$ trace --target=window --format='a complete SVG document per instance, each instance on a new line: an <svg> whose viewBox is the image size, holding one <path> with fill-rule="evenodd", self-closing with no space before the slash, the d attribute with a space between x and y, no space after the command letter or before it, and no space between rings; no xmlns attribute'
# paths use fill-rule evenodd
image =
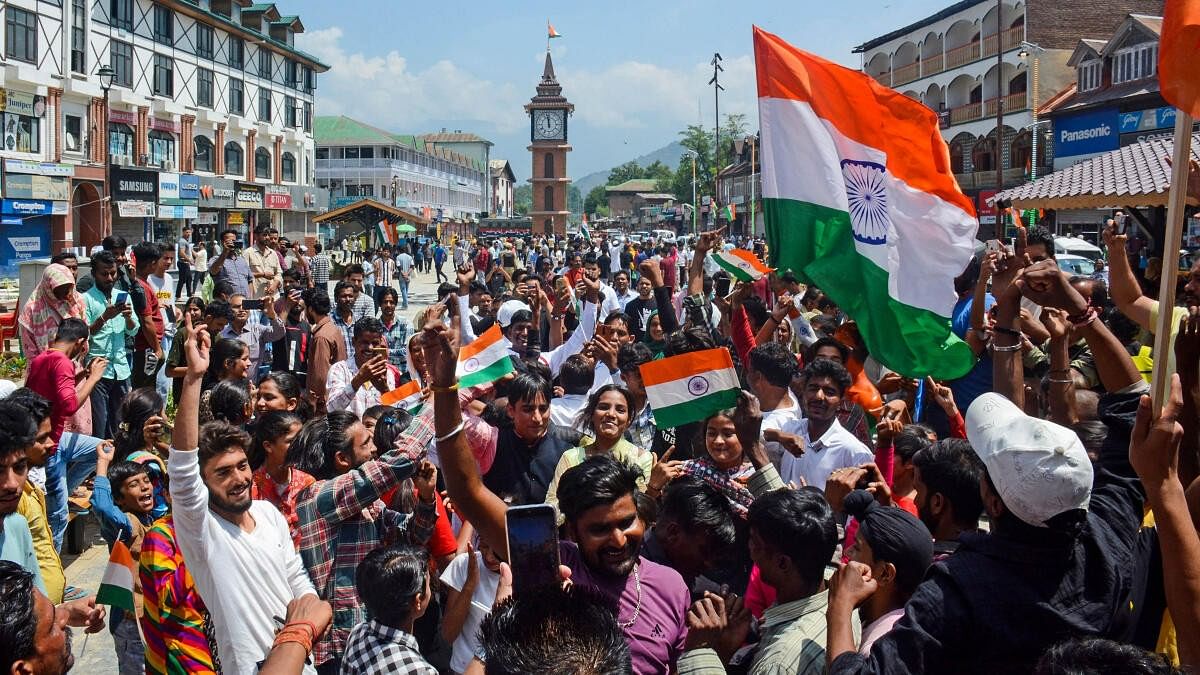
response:
<svg viewBox="0 0 1200 675"><path fill-rule="evenodd" d="M282 157L281 162L281 177L283 182L295 182L296 178L296 163L295 156L289 152L285 152Z"/></svg>
<svg viewBox="0 0 1200 675"><path fill-rule="evenodd" d="M297 103L295 98L291 96L285 96L285 124L289 127L295 127L299 126L298 122L299 112L297 107Z"/></svg>
<svg viewBox="0 0 1200 675"><path fill-rule="evenodd" d="M544 158L543 177L555 177L554 161L554 157L552 153L545 153Z"/></svg>
<svg viewBox="0 0 1200 675"><path fill-rule="evenodd" d="M318 147L316 150L316 159L321 160L329 159L329 148L325 147Z"/></svg>
<svg viewBox="0 0 1200 675"><path fill-rule="evenodd" d="M1077 69L1077 87L1079 91L1083 92L1097 89L1101 86L1103 62L1100 60L1092 60L1083 62Z"/></svg>
<svg viewBox="0 0 1200 675"><path fill-rule="evenodd" d="M213 172L213 144L207 137L201 136L197 136L194 140L194 169L198 171Z"/></svg>
<svg viewBox="0 0 1200 675"><path fill-rule="evenodd" d="M229 43L228 64L231 67L241 69L244 67L244 42L239 38L230 37Z"/></svg>
<svg viewBox="0 0 1200 675"><path fill-rule="evenodd" d="M304 82L304 88L306 92L313 92L315 89L315 78L313 69L308 66L303 66Z"/></svg>
<svg viewBox="0 0 1200 675"><path fill-rule="evenodd" d="M270 152L267 149L259 147L255 152L254 163L255 161L255 178L271 178L272 160Z"/></svg>
<svg viewBox="0 0 1200 675"><path fill-rule="evenodd" d="M64 116L64 125L65 147L66 151L71 152L81 152L84 145L82 137L82 117L77 115L71 115L69 114Z"/></svg>
<svg viewBox="0 0 1200 675"><path fill-rule="evenodd" d="M270 122L272 110L271 92L265 85L258 88L258 119L261 121Z"/></svg>
<svg viewBox="0 0 1200 675"><path fill-rule="evenodd" d="M544 188L543 201L543 210L548 211L554 211L554 192L552 186L547 186Z"/></svg>
<svg viewBox="0 0 1200 675"><path fill-rule="evenodd" d="M149 164L153 166L165 167L166 162L175 165L176 157L176 141L173 133L151 129L148 133Z"/></svg>
<svg viewBox="0 0 1200 675"><path fill-rule="evenodd" d="M359 148L355 146L356 147L348 147L344 148L344 159L359 159Z"/></svg>
<svg viewBox="0 0 1200 675"><path fill-rule="evenodd" d="M35 64L37 58L37 14L9 5L6 14L6 57Z"/></svg>
<svg viewBox="0 0 1200 675"><path fill-rule="evenodd" d="M271 71L271 52L261 47L258 51L258 75L263 78L270 79L272 74Z"/></svg>
<svg viewBox="0 0 1200 675"><path fill-rule="evenodd" d="M1112 80L1114 84L1147 78L1154 75L1157 58L1157 43L1145 43L1117 51L1112 58L1113 75Z"/></svg>
<svg viewBox="0 0 1200 675"><path fill-rule="evenodd" d="M213 71L203 68L197 68L197 104L204 107L213 108L214 79L214 75Z"/></svg>
<svg viewBox="0 0 1200 675"><path fill-rule="evenodd" d="M86 73L86 47L87 43L86 32L86 19L87 13L85 0L72 0L71 56L71 71L79 73Z"/></svg>
<svg viewBox="0 0 1200 675"><path fill-rule="evenodd" d="M114 84L127 87L132 87L133 81L132 75L133 69L133 47L128 43L113 40L110 44L110 64L115 72Z"/></svg>
<svg viewBox="0 0 1200 675"><path fill-rule="evenodd" d="M196 45L196 52L198 57L212 59L214 55L214 32L212 27L199 24L197 24Z"/></svg>
<svg viewBox="0 0 1200 675"><path fill-rule="evenodd" d="M292 88L299 88L300 72L299 63L289 60L286 63L286 85Z"/></svg>
<svg viewBox="0 0 1200 675"><path fill-rule="evenodd" d="M241 146L235 142L230 141L225 144L225 173L228 175L239 175L243 173L243 151Z"/></svg>
<svg viewBox="0 0 1200 675"><path fill-rule="evenodd" d="M359 157L365 159L374 159L374 148L369 146L359 148Z"/></svg>
<svg viewBox="0 0 1200 675"><path fill-rule="evenodd" d="M129 31L133 31L133 10L135 0L111 0L110 5L110 20L112 25L119 29Z"/></svg>
<svg viewBox="0 0 1200 675"><path fill-rule="evenodd" d="M165 55L155 54L154 58L153 77L153 92L157 95L173 97L173 60Z"/></svg>
<svg viewBox="0 0 1200 675"><path fill-rule="evenodd" d="M120 123L109 123L109 153L115 157L122 157L132 160L134 153L134 134L132 129L127 125Z"/></svg>
<svg viewBox="0 0 1200 675"><path fill-rule="evenodd" d="M311 102L305 102L303 106L303 128L305 132L312 132L313 107Z"/></svg>
<svg viewBox="0 0 1200 675"><path fill-rule="evenodd" d="M3 129L3 149L7 151L26 153L35 153L40 152L40 118L10 113L0 114L0 123Z"/></svg>
<svg viewBox="0 0 1200 675"><path fill-rule="evenodd" d="M169 45L173 43L173 12L168 8L164 6L155 4L154 8L153 21L153 36L155 41L160 43Z"/></svg>
<svg viewBox="0 0 1200 675"><path fill-rule="evenodd" d="M244 86L242 81L231 79L229 82L229 113L240 115L244 113Z"/></svg>

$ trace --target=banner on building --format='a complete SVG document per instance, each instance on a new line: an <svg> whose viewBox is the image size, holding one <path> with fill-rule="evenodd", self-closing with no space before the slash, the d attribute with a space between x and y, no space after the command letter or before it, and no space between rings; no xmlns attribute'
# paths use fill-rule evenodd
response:
<svg viewBox="0 0 1200 675"><path fill-rule="evenodd" d="M235 190L235 206L239 208L258 209L262 209L264 205L264 187L260 185L244 183L237 183Z"/></svg>
<svg viewBox="0 0 1200 675"><path fill-rule="evenodd" d="M5 175L4 186L4 196L12 199L29 199L59 201L69 201L70 189L70 179L62 177L24 174L10 174Z"/></svg>
<svg viewBox="0 0 1200 675"><path fill-rule="evenodd" d="M291 209L293 204L292 196L290 190L286 186L278 185L268 185L265 191L264 204L267 209Z"/></svg>
<svg viewBox="0 0 1200 675"><path fill-rule="evenodd" d="M118 213L119 217L154 217L156 212L156 204L152 202L134 201L117 201Z"/></svg>
<svg viewBox="0 0 1200 675"><path fill-rule="evenodd" d="M157 219L161 220L168 219L195 219L199 216L198 207L185 205L172 205L160 204L157 209Z"/></svg>
<svg viewBox="0 0 1200 675"><path fill-rule="evenodd" d="M11 174L26 174L61 177L74 177L74 165L62 163L48 162L40 162L24 160L6 159L3 164L5 172Z"/></svg>
<svg viewBox="0 0 1200 675"><path fill-rule="evenodd" d="M112 193L114 201L147 202L158 202L159 179L155 172L142 170L117 167L112 167L110 173L113 186Z"/></svg>
<svg viewBox="0 0 1200 675"><path fill-rule="evenodd" d="M218 221L218 212L214 211L199 211L193 222L198 225L216 225Z"/></svg>

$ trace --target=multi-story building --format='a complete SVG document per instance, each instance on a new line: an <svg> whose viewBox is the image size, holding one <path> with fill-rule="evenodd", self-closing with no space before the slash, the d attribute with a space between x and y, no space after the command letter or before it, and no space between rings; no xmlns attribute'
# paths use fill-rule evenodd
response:
<svg viewBox="0 0 1200 675"><path fill-rule="evenodd" d="M486 162L446 148L438 142L424 140L420 137L389 132L344 116L315 118L316 153L316 186L329 190L331 207L336 209L366 197L390 204L438 222L460 224L477 222L481 211L486 211L484 197L489 181ZM476 139L475 144L490 146L490 142L471 135Z"/></svg>
<svg viewBox="0 0 1200 675"><path fill-rule="evenodd" d="M1038 92L1057 92L1076 76L1067 63L1080 38L1110 33L1128 12L1161 13L1162 0L1106 0L1085 4L1044 0L961 0L933 15L860 45L855 51L862 54L862 69L881 83L918 100L939 114L943 135L949 146L953 170L964 193L979 198L981 223L994 222L994 212L983 202L999 188L1019 184L1049 169L1044 143L1035 142L1034 133Z"/></svg>
<svg viewBox="0 0 1200 675"><path fill-rule="evenodd" d="M294 46L295 35L305 30L298 16L282 16L274 4L253 4L248 0L61 0L11 0L0 5L6 30L0 81L5 134L0 156L5 159L4 210L50 215L44 224L28 218L21 226L30 258L66 247L94 245L109 231L131 239L166 238L188 221L206 238L225 226L246 231L267 219L285 231L301 229L307 210L317 210L323 201L313 188L312 118L316 78L327 66ZM30 203L15 208L15 199Z"/></svg>
<svg viewBox="0 0 1200 675"><path fill-rule="evenodd" d="M515 175L508 161L504 159L495 159L489 161L491 198L490 217L495 218L511 218L513 215Z"/></svg>
<svg viewBox="0 0 1200 675"><path fill-rule="evenodd" d="M622 183L604 188L609 211L609 217L632 231L650 229L665 221L661 210L673 206L674 195L657 192L658 181L654 179L631 179ZM675 213L671 212L671 222L673 227Z"/></svg>
<svg viewBox="0 0 1200 675"><path fill-rule="evenodd" d="M444 127L440 132L425 134L418 136L418 141L425 144L426 151L432 154L439 150L455 154L472 160L477 164L485 168L490 167L490 153L493 143L473 133L465 133L461 130L455 130L449 133ZM485 180L481 211L487 211L487 205L492 202L491 183Z"/></svg>

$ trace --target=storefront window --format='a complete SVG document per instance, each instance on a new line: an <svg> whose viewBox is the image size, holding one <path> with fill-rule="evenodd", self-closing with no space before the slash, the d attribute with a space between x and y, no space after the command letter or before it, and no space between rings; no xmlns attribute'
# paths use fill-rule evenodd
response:
<svg viewBox="0 0 1200 675"><path fill-rule="evenodd" d="M169 161L173 166L176 159L176 145L175 136L168 132L152 130L148 133L149 160L151 165L162 166Z"/></svg>
<svg viewBox="0 0 1200 675"><path fill-rule="evenodd" d="M2 115L3 135L3 149L12 152L33 153L40 152L40 118L8 113Z"/></svg>
<svg viewBox="0 0 1200 675"><path fill-rule="evenodd" d="M134 154L134 134L132 129L128 125L120 123L109 123L109 150L110 154L118 157L124 157L132 159Z"/></svg>

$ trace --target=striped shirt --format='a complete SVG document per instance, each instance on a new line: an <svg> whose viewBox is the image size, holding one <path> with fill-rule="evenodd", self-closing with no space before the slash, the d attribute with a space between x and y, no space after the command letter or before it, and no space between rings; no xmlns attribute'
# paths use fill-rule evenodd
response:
<svg viewBox="0 0 1200 675"><path fill-rule="evenodd" d="M356 568L368 554L388 541L402 540L415 544L423 544L429 539L437 520L436 505L419 501L412 516L389 509L379 498L415 472L417 462L434 436L433 406L427 406L426 412L416 418L394 446L376 460L368 461L336 478L318 481L298 494L297 505L301 536L300 555L319 596L332 604L334 620L329 630L313 648L313 662L318 666L343 653L351 629L367 619L365 607L358 597L355 582Z"/></svg>
<svg viewBox="0 0 1200 675"><path fill-rule="evenodd" d="M140 621L145 643L145 673L156 675L208 674L217 672L205 629L207 610L184 563L183 554L176 545L174 524L170 514L155 522L145 535L141 545L139 574L143 599L144 613Z"/></svg>

